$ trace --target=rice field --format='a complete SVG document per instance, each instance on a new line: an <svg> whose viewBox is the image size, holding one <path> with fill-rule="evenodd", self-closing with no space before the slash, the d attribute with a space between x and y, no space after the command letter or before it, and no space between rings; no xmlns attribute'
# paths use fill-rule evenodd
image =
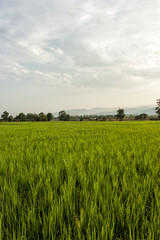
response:
<svg viewBox="0 0 160 240"><path fill-rule="evenodd" d="M160 122L139 122L65 122L31 123L0 123L0 240L115 240L160 240Z"/></svg>

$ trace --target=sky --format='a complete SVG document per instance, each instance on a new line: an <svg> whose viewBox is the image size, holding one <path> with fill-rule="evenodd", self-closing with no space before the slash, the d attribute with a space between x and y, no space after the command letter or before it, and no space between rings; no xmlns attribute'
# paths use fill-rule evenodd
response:
<svg viewBox="0 0 160 240"><path fill-rule="evenodd" d="M71 109L103 107L129 107L147 105L156 105L156 99L160 97L160 8L160 0L65 0L0 0L0 113L6 110L12 114L34 112L38 113L42 111L45 113Z"/></svg>

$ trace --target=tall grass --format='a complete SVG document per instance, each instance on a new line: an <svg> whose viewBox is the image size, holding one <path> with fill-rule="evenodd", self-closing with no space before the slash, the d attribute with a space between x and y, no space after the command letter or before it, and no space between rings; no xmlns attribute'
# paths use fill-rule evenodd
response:
<svg viewBox="0 0 160 240"><path fill-rule="evenodd" d="M160 239L160 122L65 122L54 122L50 123L0 123L0 240L81 240L85 239L90 240L129 240Z"/></svg>

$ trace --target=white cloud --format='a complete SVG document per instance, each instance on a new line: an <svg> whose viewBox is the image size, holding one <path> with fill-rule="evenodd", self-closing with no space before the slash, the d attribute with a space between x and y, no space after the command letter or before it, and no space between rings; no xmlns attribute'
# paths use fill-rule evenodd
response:
<svg viewBox="0 0 160 240"><path fill-rule="evenodd" d="M26 1L22 0L8 0L0 2L0 58L1 62L0 71L0 80L8 79L25 81L28 79L38 82L43 82L50 85L54 84L72 87L76 89L80 87L85 88L123 89L142 88L151 87L159 84L160 42L160 4L159 0L133 0L129 1L125 0L90 0L86 1L82 0L38 0L40 1L30 0Z"/></svg>

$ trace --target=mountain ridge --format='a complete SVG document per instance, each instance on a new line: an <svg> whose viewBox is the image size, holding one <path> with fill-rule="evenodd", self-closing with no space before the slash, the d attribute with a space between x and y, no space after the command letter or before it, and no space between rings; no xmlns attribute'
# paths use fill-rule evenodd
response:
<svg viewBox="0 0 160 240"><path fill-rule="evenodd" d="M81 109L77 109L63 110L68 114L73 116L80 115L115 115L117 113L117 109L119 108L111 107L106 108L104 107L94 107L96 108L87 109L83 108ZM124 108L124 111L126 115L138 115L144 113L148 114L149 115L156 115L155 110L155 106L151 105L153 106L146 106L128 107ZM58 112L56 112L52 114L56 117L58 116Z"/></svg>

